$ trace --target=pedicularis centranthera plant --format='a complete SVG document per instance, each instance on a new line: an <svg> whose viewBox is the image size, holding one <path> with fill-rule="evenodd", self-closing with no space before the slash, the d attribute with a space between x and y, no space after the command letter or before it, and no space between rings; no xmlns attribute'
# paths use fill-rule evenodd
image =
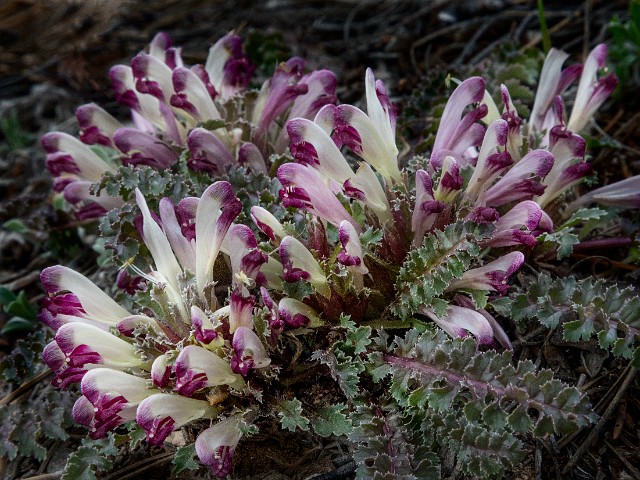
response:
<svg viewBox="0 0 640 480"><path fill-rule="evenodd" d="M61 389L78 382L81 392L72 415L95 439L134 423L145 430L148 444L179 443L180 428L191 425L198 459L218 476L230 474L235 446L263 420L276 417L287 430L310 430L319 435L347 435L360 478L439 478L441 458L454 458L460 470L479 477L497 476L524 457L524 438L564 434L595 421L596 416L585 395L528 360L514 361L507 320L537 318L551 329L564 322L565 334L579 340L597 332L601 347L638 364L639 298L630 290L609 294L606 285L542 278L533 290L510 292L509 279L534 251L565 257L591 222L611 214L593 206L640 207L639 176L576 196L574 187L591 173L580 132L617 84L614 74L603 75L606 46L596 46L583 65L562 66L568 55L553 49L545 60L530 118L520 118L506 88L488 93L481 77L460 81L445 106L429 158L404 159L396 145L396 108L371 70L365 73L366 111L336 101L336 77L328 70L306 72L301 58L287 60L259 89L248 89L254 70L237 35L229 34L212 47L205 65L184 66L179 50L162 33L128 65L114 66L110 73L117 102L131 108L131 122L124 125L94 103L77 109L80 138L53 131L42 138L55 185L82 220L99 218L104 243L118 269L118 293L111 297L78 272L63 266L47 267L40 276L47 294L39 318L57 332L42 354ZM340 400L319 406L296 398L294 377L312 361L328 370L340 389ZM570 114L566 113L562 96L579 79ZM596 314L588 315L580 308L590 301Z"/></svg>

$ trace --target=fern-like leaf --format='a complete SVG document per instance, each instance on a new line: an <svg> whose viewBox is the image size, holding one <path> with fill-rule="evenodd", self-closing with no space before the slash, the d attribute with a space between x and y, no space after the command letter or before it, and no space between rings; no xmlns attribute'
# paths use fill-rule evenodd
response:
<svg viewBox="0 0 640 480"><path fill-rule="evenodd" d="M372 405L370 401L363 401L358 403L353 416L354 428L349 438L355 445L353 457L357 464L356 479L398 479L411 480L415 479L436 480L441 478L438 458L430 447L433 443L433 438L429 439L424 435L416 436L394 404L386 405Z"/></svg>
<svg viewBox="0 0 640 480"><path fill-rule="evenodd" d="M405 339L402 343L398 342L398 351L370 355L375 364L382 362L391 365L392 383L392 393L398 402L407 403L420 389L424 391L424 403L438 411L448 410L460 394L470 395L472 399L483 399L488 396L499 402L511 401L514 406L510 413L518 412L515 406L522 407L521 412L536 411L536 416L531 429L537 437L553 433L564 434L593 422L595 418L587 399L578 389L569 386L554 378L550 370L537 370L531 361L522 361L513 367L511 352L478 351L474 339L450 339L442 331L434 333L427 332L419 336L410 350Z"/></svg>
<svg viewBox="0 0 640 480"><path fill-rule="evenodd" d="M461 278L472 262L481 252L477 243L489 235L491 227L479 225L471 222L458 222L447 226L443 231L436 231L426 236L421 247L411 250L398 275L396 285L399 296L398 300L392 307L392 312L403 319L412 315L423 305L431 306L438 316L444 315L448 303L443 301L436 302L437 297L443 294L447 287L453 279Z"/></svg>
<svg viewBox="0 0 640 480"><path fill-rule="evenodd" d="M614 355L629 359L636 368L640 367L640 297L636 289L630 287L622 289L615 285L608 285L602 280L583 279L579 280L571 277L552 280L548 274L542 274L525 289L511 293L510 297L496 300L491 303L496 311L517 321L528 319L535 319L552 330L562 324L564 338L568 341L581 341L596 336L601 348L610 350Z"/></svg>
<svg viewBox="0 0 640 480"><path fill-rule="evenodd" d="M453 453L463 471L481 478L494 477L515 464L524 456L523 445L517 435L526 434L542 437L553 433L565 434L595 421L595 416L585 396L577 389L554 379L551 370L537 370L531 361L523 361L514 366L511 352L479 351L473 338L452 339L440 330L421 334L409 329L403 338L396 337L389 347L385 333L374 341L379 350L368 355L370 363L367 369L378 383L390 376L389 393L400 408L414 416L412 423L422 435L434 436L437 444Z"/></svg>
<svg viewBox="0 0 640 480"><path fill-rule="evenodd" d="M494 410L502 410L490 403L483 411L482 406L477 403L468 403L462 416L459 411L451 411L441 416L432 415L431 422L431 428L435 428L438 438L449 438L449 448L456 452L457 462L463 471L478 478L489 478L501 475L506 469L515 465L524 458L523 443L506 428L492 428L484 422L484 413L487 409Z"/></svg>

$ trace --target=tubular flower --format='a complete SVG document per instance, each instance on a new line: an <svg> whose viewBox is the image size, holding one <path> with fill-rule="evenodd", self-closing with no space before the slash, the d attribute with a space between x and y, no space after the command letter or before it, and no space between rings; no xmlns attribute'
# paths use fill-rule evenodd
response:
<svg viewBox="0 0 640 480"><path fill-rule="evenodd" d="M499 119L489 125L487 129L479 152L477 161L472 175L464 192L464 197L466 201L475 202L478 198L481 192L493 183L497 177L507 169L513 162L510 154L504 150L500 151L500 147L505 147L509 134L509 126L507 122L501 119Z"/></svg>
<svg viewBox="0 0 640 480"><path fill-rule="evenodd" d="M218 40L210 49L208 55L204 68L215 91L216 95L224 99L232 97L246 88L256 67L249 60L242 48L242 41L240 37L232 32Z"/></svg>
<svg viewBox="0 0 640 480"><path fill-rule="evenodd" d="M287 124L287 128L291 142L290 147L293 157L299 164L308 166L316 170L327 182L332 191L337 192L341 191L347 196L361 202L372 210L383 224L390 219L390 207L384 190L377 177L367 162L361 162L360 166L355 174L325 128L331 128L320 124L323 113L319 113L314 122L301 118L290 120ZM332 107L325 107L323 111L328 110Z"/></svg>
<svg viewBox="0 0 640 480"><path fill-rule="evenodd" d="M229 329L230 333L234 333L239 327L244 327L251 328L253 325L253 309L255 302L255 297L252 295L243 295L238 289L234 289L230 294L229 317Z"/></svg>
<svg viewBox="0 0 640 480"><path fill-rule="evenodd" d="M139 366L143 361L137 354L134 346L110 333L88 324L73 322L60 327L56 333L55 340L61 351L67 356L66 361L70 366L79 367L83 366L87 363L96 364L105 364L112 368L120 369Z"/></svg>
<svg viewBox="0 0 640 480"><path fill-rule="evenodd" d="M353 171L335 143L325 129L316 122L303 118L296 118L289 121L286 126L290 140L290 147L291 153L297 163L313 167L325 177L334 181L339 186L354 175Z"/></svg>
<svg viewBox="0 0 640 480"><path fill-rule="evenodd" d="M503 347L508 350L513 350L513 346L506 333L495 318L490 313L483 309L477 308L473 301L469 297L462 295L456 295L453 300L458 306L474 310L485 318L493 330L493 334L496 341Z"/></svg>
<svg viewBox="0 0 640 480"><path fill-rule="evenodd" d="M41 301L39 313L37 315L38 320L56 331L62 325L67 322L69 317L79 317L85 313L80 302L76 296L70 293L63 293L50 297L46 297Z"/></svg>
<svg viewBox="0 0 640 480"><path fill-rule="evenodd" d="M321 266L317 261L309 250L298 240L291 236L287 236L281 241L279 249L280 256L284 269L284 280L287 282L295 282L302 279L309 281L319 294L327 298L332 294Z"/></svg>
<svg viewBox="0 0 640 480"><path fill-rule="evenodd" d="M241 205L238 199L234 196L230 183L221 181L213 184L205 190L198 204L195 217L196 239L196 280L199 291L202 292L206 284L210 283L213 278L213 266L221 247L223 240L233 221L240 212Z"/></svg>
<svg viewBox="0 0 640 480"><path fill-rule="evenodd" d="M292 163L281 166L278 171L278 179L285 188L279 191L284 206L302 208L338 227L343 220L349 221L358 231L360 226L351 216L318 174L312 169L299 164Z"/></svg>
<svg viewBox="0 0 640 480"><path fill-rule="evenodd" d="M277 66L273 76L262 85L254 111L252 121L257 127L256 144L263 152L266 148L267 136L267 127L273 121L299 96L308 93L308 85L299 83L304 67L304 61L298 57L294 57Z"/></svg>
<svg viewBox="0 0 640 480"><path fill-rule="evenodd" d="M202 432L196 440L195 447L198 457L203 464L210 467L214 476L221 478L226 477L231 471L233 454L242 434L239 423L241 418L237 416L232 416L220 421L216 424Z"/></svg>
<svg viewBox="0 0 640 480"><path fill-rule="evenodd" d="M215 105L212 96L212 91L207 88L208 79L204 80L192 70L182 67L178 67L172 71L171 76L173 87L176 93L170 97L170 102L171 106L183 111L192 118L192 123L202 122L209 119L217 120L221 118L218 109Z"/></svg>
<svg viewBox="0 0 640 480"><path fill-rule="evenodd" d="M63 325L58 329L54 341L47 345L42 354L43 361L56 373L52 384L65 389L67 385L80 381L88 370L101 366L105 366L119 370L140 366L142 361L134 346L123 340L97 327L79 322L74 322Z"/></svg>
<svg viewBox="0 0 640 480"><path fill-rule="evenodd" d="M114 326L121 320L132 315L113 300L92 282L81 274L67 267L61 266L54 266L44 269L41 273L41 281L48 296L43 302L39 319L54 329L67 322L78 321L100 325L105 329L110 326Z"/></svg>
<svg viewBox="0 0 640 480"><path fill-rule="evenodd" d="M293 328L296 328L304 326L317 326L322 324L318 313L312 308L301 301L288 297L284 297L279 302L277 306L277 312L278 316L284 323Z"/></svg>
<svg viewBox="0 0 640 480"><path fill-rule="evenodd" d="M397 163L398 150L395 143L396 108L390 104L384 84L380 80L376 81L372 69L367 69L365 77L365 86L368 115L356 107L349 105L342 105L338 106L328 105L322 108L314 120L328 132L332 132L332 137L338 146L346 145L356 154L362 158L387 180L400 181L400 173Z"/></svg>
<svg viewBox="0 0 640 480"><path fill-rule="evenodd" d="M522 120L519 116L517 111L513 103L507 87L505 85L501 85L501 95L504 105L504 112L501 117L508 124L508 132L506 146L506 150L513 159L516 162L520 160L522 147L524 141L521 134L522 124Z"/></svg>
<svg viewBox="0 0 640 480"><path fill-rule="evenodd" d="M571 115L567 124L567 128L572 131L577 132L581 131L599 107L609 96L613 91L617 85L618 80L613 72L603 77L598 78L599 70L606 68L606 58L607 48L605 44L598 44L590 53L584 65Z"/></svg>
<svg viewBox="0 0 640 480"><path fill-rule="evenodd" d="M194 129L188 134L187 143L190 154L188 165L192 170L217 175L223 174L226 170L227 166L232 165L236 160L231 147L221 140L219 137L209 130L199 127Z"/></svg>
<svg viewBox="0 0 640 480"><path fill-rule="evenodd" d="M263 304L268 309L269 313L268 323L270 332L270 339L274 342L277 338L284 330L284 320L280 316L276 304L269 294L268 290L264 287L260 287L260 294Z"/></svg>
<svg viewBox="0 0 640 480"><path fill-rule="evenodd" d="M454 201L460 190L463 184L463 179L460 173L460 169L458 164L452 156L445 156L442 167L442 172L438 186L433 193L434 198L438 201L446 204Z"/></svg>
<svg viewBox="0 0 640 480"><path fill-rule="evenodd" d="M416 173L416 201L414 210L412 216L412 229L414 233L413 245L417 246L421 245L425 234L432 229L439 215L445 208L445 204L435 199L431 179L426 171L419 169Z"/></svg>
<svg viewBox="0 0 640 480"><path fill-rule="evenodd" d="M97 368L87 373L82 380L82 396L76 402L73 408L73 416L75 421L89 428L91 438L101 438L105 436L106 432L128 421L135 419L136 409L140 402L158 391L147 388L147 380L139 377L107 368Z"/></svg>
<svg viewBox="0 0 640 480"><path fill-rule="evenodd" d="M316 71L303 75L304 61L296 56L279 65L271 78L264 83L259 93L252 115L252 122L256 127L255 135L252 136L251 142L256 145L263 157L267 158L271 145L273 145L272 151L279 154L284 152L288 143L288 133L286 129L278 129L276 120L281 119L283 125L288 120L297 117L311 119L324 105L336 103L335 89L336 85L336 79L334 74L327 70Z"/></svg>
<svg viewBox="0 0 640 480"><path fill-rule="evenodd" d="M123 165L148 165L155 168L162 169L168 168L178 160L178 154L167 144L150 134L134 128L120 128L113 134L113 140L117 148L125 155L122 159Z"/></svg>
<svg viewBox="0 0 640 480"><path fill-rule="evenodd" d="M235 288L245 292L247 288L253 286L259 273L260 269L268 260L268 256L259 250L257 241L254 234L250 228L244 225L233 224L224 239L221 250L229 255L230 259L232 274L232 283Z"/></svg>
<svg viewBox="0 0 640 480"><path fill-rule="evenodd" d="M195 238L184 234L182 221L178 219L178 215L180 204L177 209L171 200L165 197L159 201L159 214L163 231L182 269L187 269L193 272L195 271Z"/></svg>
<svg viewBox="0 0 640 480"><path fill-rule="evenodd" d="M194 330L194 336L197 341L203 344L210 344L216 340L221 340L218 329L222 324L222 318L229 317L231 308L230 306L223 307L208 315L195 305L191 307L191 313L192 323Z"/></svg>
<svg viewBox="0 0 640 480"><path fill-rule="evenodd" d="M124 202L121 198L107 195L104 191L97 195L91 193L92 186L100 181L105 172L114 172L115 168L100 157L86 145L70 135L60 132L51 132L42 137L41 142L47 154L45 165L55 178L54 183L54 190L62 192L66 200L77 207L75 214L78 219L82 220L101 216L111 209L122 206Z"/></svg>
<svg viewBox="0 0 640 480"><path fill-rule="evenodd" d="M173 92L173 88L171 79L172 69L161 59L153 55L142 52L132 59L131 64L132 72L135 79L136 88L139 93L148 94L153 96L166 103L168 103Z"/></svg>
<svg viewBox="0 0 640 480"><path fill-rule="evenodd" d="M537 91L530 117L529 123L531 129L537 132L548 132L562 121L562 118L556 115L556 111L553 107L554 100L565 91L582 72L582 65L574 65L562 70L562 65L568 57L567 53L552 48L545 59L541 73Z"/></svg>
<svg viewBox="0 0 640 480"><path fill-rule="evenodd" d="M475 336L479 344L484 345L493 343L493 330L487 319L480 313L472 309L455 305L449 305L447 312L444 316L437 316L433 310L427 307L422 307L418 312L425 315L435 322L439 327L454 337L464 337L469 333Z"/></svg>
<svg viewBox="0 0 640 480"><path fill-rule="evenodd" d="M569 205L569 211L573 211L581 207L590 203L596 203L607 206L623 208L640 208L640 175L637 175L599 188L587 193L579 198Z"/></svg>
<svg viewBox="0 0 640 480"><path fill-rule="evenodd" d="M540 207L535 201L524 201L517 204L501 217L496 216L495 229L490 239L482 242L482 246L500 247L518 245L524 245L530 247L535 246L537 242L536 237L543 232L550 232L553 228L553 224L550 218Z"/></svg>
<svg viewBox="0 0 640 480"><path fill-rule="evenodd" d="M42 353L42 361L56 374L51 383L59 388L64 389L70 384L80 382L87 371L95 366L95 364L84 365L81 367L73 367L67 364L67 356L60 348L57 342L53 341L46 345Z"/></svg>
<svg viewBox="0 0 640 480"><path fill-rule="evenodd" d="M270 360L263 345L257 335L249 328L240 325L234 332L232 344L234 354L230 363L232 371L246 377L250 369L267 367L270 363Z"/></svg>
<svg viewBox="0 0 640 480"><path fill-rule="evenodd" d="M318 70L305 75L301 78L299 83L308 87L307 93L299 96L295 99L287 116L288 119L313 119L321 108L329 104L335 104L337 100L335 93L337 80L333 72L326 70ZM281 130L275 145L275 151L278 153L284 152L290 141L288 133L288 127Z"/></svg>
<svg viewBox="0 0 640 480"><path fill-rule="evenodd" d="M363 276L370 272L364 263L364 258L362 246L357 232L349 222L344 221L340 224L339 233L339 241L342 247L337 257L337 261L346 267L347 271L351 272L355 289L360 291L363 287Z"/></svg>
<svg viewBox="0 0 640 480"><path fill-rule="evenodd" d="M138 406L136 412L136 421L146 432L147 442L151 445L161 445L170 433L195 420L202 418L213 418L218 411L206 401L188 398L178 395L163 393L156 393L145 398Z"/></svg>
<svg viewBox="0 0 640 480"><path fill-rule="evenodd" d="M80 140L87 145L95 145L97 144L113 148L113 137L116 130L124 126L109 113L95 103L91 103L79 107L76 111L76 118L80 127Z"/></svg>
<svg viewBox="0 0 640 480"><path fill-rule="evenodd" d="M367 274L368 270L364 263L362 246L359 239L356 231L352 224L346 221L340 223L339 232L339 239L342 249L337 258L340 263L353 271L363 275Z"/></svg>
<svg viewBox="0 0 640 480"><path fill-rule="evenodd" d="M433 171L442 167L443 161L446 156L451 156L460 162L464 152L470 147L479 145L482 140L485 130L477 121L486 115L487 111L486 105L482 104L463 115L464 110L470 105L482 101L484 97L485 83L481 77L473 77L462 82L453 92L446 104L435 139L429 164L429 168Z"/></svg>
<svg viewBox="0 0 640 480"><path fill-rule="evenodd" d="M254 223L272 242L283 238L287 235L281 223L277 220L275 216L265 209L259 206L251 206L251 217Z"/></svg>
<svg viewBox="0 0 640 480"><path fill-rule="evenodd" d="M482 290L495 291L502 295L508 290L508 279L514 272L518 270L524 261L524 255L520 252L515 251L507 254L499 258L480 267L467 270L460 279L456 279L451 282L447 289L451 291L461 289Z"/></svg>
<svg viewBox="0 0 640 480"><path fill-rule="evenodd" d="M492 207L497 207L510 202L526 200L543 193L546 187L540 182L549 172L553 166L554 158L552 154L544 150L535 150L530 152L511 168L492 186L485 192L482 199L485 205Z"/></svg>
<svg viewBox="0 0 640 480"><path fill-rule="evenodd" d="M584 158L586 149L586 143L583 138L558 125L552 128L550 134L550 144L549 148L554 157L554 164L542 183L546 187L544 193L539 197L535 201L543 207L548 204L569 188L579 182L592 171L591 166L584 162Z"/></svg>
<svg viewBox="0 0 640 480"><path fill-rule="evenodd" d="M183 145L186 133L185 129L177 119L171 107L155 96L137 91L135 79L131 67L123 65L116 65L110 69L109 74L116 101L132 110L132 117L137 128L148 133L159 133L166 139L170 140L179 145Z"/></svg>
<svg viewBox="0 0 640 480"><path fill-rule="evenodd" d="M214 353L204 348L194 345L189 345L182 350L176 360L175 367L177 381L175 388L176 392L187 397L191 397L195 392L203 388L207 387L223 385L229 385L235 387L242 385L242 381L240 377L233 373L229 363Z"/></svg>
<svg viewBox="0 0 640 480"><path fill-rule="evenodd" d="M147 246L154 260L156 267L154 279L162 283L167 290L172 302L177 305L186 314L180 293L180 288L178 282L178 276L182 270L175 256L167 237L160 227L153 218L144 198L140 191L136 189L136 201L141 211L143 218L143 225L142 232L143 240Z"/></svg>
<svg viewBox="0 0 640 480"><path fill-rule="evenodd" d="M167 354L162 354L157 357L153 362L150 373L153 384L161 388L165 387L169 382L173 369L169 362L169 358Z"/></svg>

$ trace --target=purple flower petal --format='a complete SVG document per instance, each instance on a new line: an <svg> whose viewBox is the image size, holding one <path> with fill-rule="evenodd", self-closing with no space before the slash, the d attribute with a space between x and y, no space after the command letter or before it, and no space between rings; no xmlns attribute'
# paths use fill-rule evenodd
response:
<svg viewBox="0 0 640 480"><path fill-rule="evenodd" d="M230 300L229 331L233 333L240 327L253 328L253 308L255 304L255 297L252 295L243 295L240 289L236 288L229 294Z"/></svg>
<svg viewBox="0 0 640 480"><path fill-rule="evenodd" d="M327 298L332 294L321 266L310 251L298 240L290 236L286 236L281 242L279 249L279 253L284 268L283 272L285 281L290 282L295 282L301 279L308 280L321 295Z"/></svg>
<svg viewBox="0 0 640 480"><path fill-rule="evenodd" d="M617 86L618 80L614 72L598 79L598 71L606 67L606 58L607 48L605 44L598 44L591 52L587 58L584 65L571 115L567 124L567 128L572 131L577 132L581 131L599 107L610 95Z"/></svg>
<svg viewBox="0 0 640 480"><path fill-rule="evenodd" d="M303 208L338 227L343 220L348 220L359 232L361 228L341 204L323 180L313 169L294 163L280 165L277 176L284 188L279 192L284 206L290 206L298 208Z"/></svg>
<svg viewBox="0 0 640 480"><path fill-rule="evenodd" d="M122 162L126 165L148 165L155 168L162 169L166 169L170 167L178 160L179 156L170 146L154 136L134 128L122 128L117 130L114 134L113 140L117 148L127 156Z"/></svg>
<svg viewBox="0 0 640 480"><path fill-rule="evenodd" d="M242 435L239 426L239 417L232 416L219 422L213 426L203 431L196 440L195 445L196 452L201 463L210 467L213 475L219 478L223 478L230 474L232 467L232 460L235 449Z"/></svg>
<svg viewBox="0 0 640 480"><path fill-rule="evenodd" d="M586 194L579 198L569 206L570 212L592 202L607 206L623 208L640 208L640 174L632 177L601 187Z"/></svg>
<svg viewBox="0 0 640 480"><path fill-rule="evenodd" d="M166 63L152 55L141 52L132 59L131 64L132 72L135 79L136 90L140 93L151 95L166 103L168 103L174 91L172 81L172 69L168 67Z"/></svg>
<svg viewBox="0 0 640 480"><path fill-rule="evenodd" d="M227 385L237 385L239 377L232 372L229 363L214 353L199 346L191 345L184 348L178 356L175 363L176 381L175 390L180 394L189 397L196 391L208 386Z"/></svg>
<svg viewBox="0 0 640 480"><path fill-rule="evenodd" d="M251 217L255 225L273 241L283 238L286 234L282 225L276 218L275 216L265 209L259 206L253 206L251 209Z"/></svg>
<svg viewBox="0 0 640 480"><path fill-rule="evenodd" d="M454 305L449 305L447 312L443 317L439 317L430 309L426 307L420 308L420 313L426 315L451 336L456 337L465 337L468 332L474 335L480 345L487 345L493 343L493 331L491 326L485 317L476 311L471 309Z"/></svg>
<svg viewBox="0 0 640 480"><path fill-rule="evenodd" d="M40 276L44 289L50 296L59 292L66 291L71 292L75 298L65 297L60 301L71 301L74 305L66 304L66 307L72 307L76 316L80 311L75 303L75 299L79 301L82 308L86 313L86 317L98 322L112 325L116 323L122 318L131 315L92 282L81 274L67 267L59 266L52 266L43 270Z"/></svg>
<svg viewBox="0 0 640 480"><path fill-rule="evenodd" d="M90 144L99 144L109 147L113 147L112 139L113 135L118 128L122 128L123 125L111 115L94 103L90 103L79 107L76 111L76 117L81 130L80 137L83 143Z"/></svg>
<svg viewBox="0 0 640 480"><path fill-rule="evenodd" d="M524 157L510 169L490 188L486 192L483 198L486 206L497 207L513 201L525 200L535 195L541 195L546 187L539 182L549 173L553 165L554 159L552 154L545 150L533 150Z"/></svg>
<svg viewBox="0 0 640 480"><path fill-rule="evenodd" d="M318 313L313 308L298 300L284 296L280 301L278 305L278 313L281 319L291 328L298 328L304 326L317 326L322 324Z"/></svg>
<svg viewBox="0 0 640 480"><path fill-rule="evenodd" d="M161 445L170 433L195 420L202 418L208 418L213 414L213 409L206 401L187 398L182 396L165 393L157 393L146 398L138 405L136 413L136 421L146 432L147 442L151 445Z"/></svg>
<svg viewBox="0 0 640 480"><path fill-rule="evenodd" d="M514 272L518 270L524 261L524 255L517 251L506 254L499 258L480 267L467 270L460 279L453 280L448 287L448 290L464 289L496 291L502 296L508 289L508 279Z"/></svg>
<svg viewBox="0 0 640 480"><path fill-rule="evenodd" d="M138 404L147 397L158 391L148 389L146 379L107 368L96 368L86 373L82 380L82 392L86 400L79 400L74 407L75 412L74 417L83 422L87 422L91 438L102 438L107 432L122 424L135 418L135 411ZM88 412L88 401L93 407L93 418Z"/></svg>
<svg viewBox="0 0 640 480"><path fill-rule="evenodd" d="M220 250L224 238L233 221L241 211L241 202L235 197L231 185L225 181L218 181L207 188L203 194L197 206L195 221L196 239L196 280L199 292L203 292L206 285L213 281L213 266Z"/></svg>
<svg viewBox="0 0 640 480"><path fill-rule="evenodd" d="M196 73L184 67L178 67L172 71L172 79L174 88L176 93L170 98L170 104L175 107L183 110L198 121L203 121L213 119L220 119L220 115L214 103L210 93L206 85Z"/></svg>
<svg viewBox="0 0 640 480"><path fill-rule="evenodd" d="M153 384L161 388L166 387L169 382L171 375L173 372L173 367L168 364L168 358L166 354L162 354L164 355L160 355L153 361L151 369L151 377Z"/></svg>
<svg viewBox="0 0 640 480"><path fill-rule="evenodd" d="M487 108L484 104L463 116L464 110L473 103L481 102L484 96L485 82L481 77L473 77L461 83L451 95L442 114L440 123L432 151L432 157L430 163L435 170L442 166L434 161L434 154L444 149L461 153L476 142L476 135L469 136L470 130L475 122L487 113Z"/></svg>
<svg viewBox="0 0 640 480"><path fill-rule="evenodd" d="M246 88L252 76L256 66L250 62L248 58L243 51L241 38L232 33L221 38L211 47L204 67L216 92L224 99L229 98L245 88Z"/></svg>
<svg viewBox="0 0 640 480"><path fill-rule="evenodd" d="M187 143L191 155L188 161L188 166L195 171L201 171L206 172L212 175L219 175L225 172L227 166L235 163L235 159L228 147L212 132L203 128L195 128L188 134Z"/></svg>
<svg viewBox="0 0 640 480"><path fill-rule="evenodd" d="M265 349L257 335L249 328L240 325L234 333L232 344L234 353L230 362L231 368L234 372L246 377L250 369L264 368L270 364L270 360Z"/></svg>

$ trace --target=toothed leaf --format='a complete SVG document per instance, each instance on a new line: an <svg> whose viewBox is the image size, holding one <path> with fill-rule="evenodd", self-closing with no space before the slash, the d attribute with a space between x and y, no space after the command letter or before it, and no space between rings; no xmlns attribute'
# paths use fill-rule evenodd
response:
<svg viewBox="0 0 640 480"><path fill-rule="evenodd" d="M311 420L311 424L315 433L323 437L334 435L338 436L348 434L352 429L351 422L343 412L345 408L345 404L338 404L321 408L316 412L316 416Z"/></svg>
<svg viewBox="0 0 640 480"><path fill-rule="evenodd" d="M309 420L302 415L302 404L299 400L295 398L291 400L284 400L279 403L280 410L277 415L280 416L280 422L283 428L293 432L298 428L304 431L309 430Z"/></svg>

